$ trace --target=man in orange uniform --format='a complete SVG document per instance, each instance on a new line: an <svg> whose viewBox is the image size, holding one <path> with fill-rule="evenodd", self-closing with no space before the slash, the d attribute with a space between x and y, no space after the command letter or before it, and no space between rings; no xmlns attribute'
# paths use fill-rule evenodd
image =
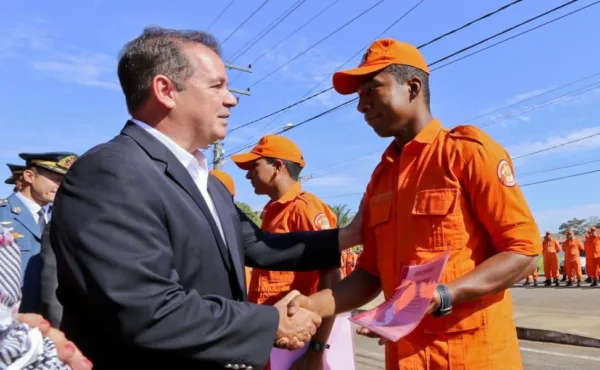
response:
<svg viewBox="0 0 600 370"><path fill-rule="evenodd" d="M592 242L593 238L591 235L593 229L595 234L596 228L592 227L586 234L585 238L584 247L585 251L586 267L586 272L588 276L586 280L587 283L592 283L597 280L598 276L597 277L596 271L595 260L593 256L593 244ZM596 286L596 284L592 286Z"/></svg>
<svg viewBox="0 0 600 370"><path fill-rule="evenodd" d="M236 193L235 190L235 186L232 177L225 172L217 169L209 171L211 174L221 181L230 192L233 197ZM251 268L245 266L245 271L246 287L248 290L251 276Z"/></svg>
<svg viewBox="0 0 600 370"><path fill-rule="evenodd" d="M349 249L342 251L342 259L341 263L342 269L341 267L342 277L344 278L349 275L354 269L356 265L357 257L355 253L350 249Z"/></svg>
<svg viewBox="0 0 600 370"><path fill-rule="evenodd" d="M337 224L337 218L331 209L322 201L314 195L303 190L299 181L300 172L305 165L302 153L295 143L285 137L274 135L268 135L263 137L251 152L232 156L231 159L242 169L248 171L246 176L251 182L256 194L269 196L270 200L264 208L261 229L273 233L281 233L329 229ZM328 288L341 279L340 269L304 272L270 271L254 268L252 274L248 295L249 301L253 303L272 305L276 303L293 289L305 295L310 295L321 289ZM323 356L334 319L325 320L312 338L305 355L294 364L291 370L323 370Z"/></svg>
<svg viewBox="0 0 600 370"><path fill-rule="evenodd" d="M358 68L333 74L333 86L341 94L358 93L358 109L366 121L380 137L394 137L372 175L361 205L364 209L363 232L364 249L353 272L332 289L326 289L309 297L297 296L289 304L289 315L302 306L326 317L361 307L379 294L382 287L385 298L390 298L398 287L401 268L412 263L421 264L449 252L449 259L425 316L412 333L396 342L386 344L386 370L458 369L519 370L522 364L516 330L513 321L510 288L533 270L542 249L539 230L513 174L511 159L506 150L481 130L472 126L460 126L448 131L430 112L429 93L429 70L424 58L414 46L388 38L372 43ZM360 334L377 337L363 327Z"/></svg>
<svg viewBox="0 0 600 370"><path fill-rule="evenodd" d="M580 239L574 237L573 229L566 232L566 241L564 241L562 246L564 253L565 262L564 267L566 271L567 281L566 286L573 286L573 277L577 276L577 286L581 286L582 275L580 257L580 251L584 250L584 246Z"/></svg>
<svg viewBox="0 0 600 370"><path fill-rule="evenodd" d="M538 267L536 266L533 271L532 274L527 275L526 279L523 285L526 286L530 285L530 281L533 280L533 284L536 288L538 286L537 282L538 278Z"/></svg>
<svg viewBox="0 0 600 370"><path fill-rule="evenodd" d="M590 258L590 262L586 262L586 266L587 274L592 278L592 282L590 286L598 286L598 279L600 276L600 236L597 235L597 230L594 226L590 230L590 235L588 243L589 245L589 252L586 251L586 258L589 254Z"/></svg>
<svg viewBox="0 0 600 370"><path fill-rule="evenodd" d="M555 286L559 286L559 265L558 254L561 249L560 244L553 237L551 231L547 231L545 235L544 240L542 244L542 252L544 268L544 274L546 278L544 285L549 286L554 282Z"/></svg>

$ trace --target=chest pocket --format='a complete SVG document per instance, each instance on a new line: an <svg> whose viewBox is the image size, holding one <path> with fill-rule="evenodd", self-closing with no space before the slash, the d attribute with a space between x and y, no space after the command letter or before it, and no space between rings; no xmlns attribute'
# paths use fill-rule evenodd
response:
<svg viewBox="0 0 600 370"><path fill-rule="evenodd" d="M438 189L428 189L417 192L412 211L412 218L414 227L416 250L429 251L456 250L464 247L464 238L465 228L464 221L461 209L461 197L459 188L442 188Z"/></svg>

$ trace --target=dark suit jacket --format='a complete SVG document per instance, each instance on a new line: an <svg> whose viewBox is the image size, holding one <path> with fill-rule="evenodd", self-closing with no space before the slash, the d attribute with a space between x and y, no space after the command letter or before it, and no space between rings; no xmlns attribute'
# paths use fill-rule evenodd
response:
<svg viewBox="0 0 600 370"><path fill-rule="evenodd" d="M58 302L56 291L58 285L55 254L51 246L49 235L50 224L48 224L42 234L42 239L40 255L41 261L41 281L40 314L51 323L52 327L59 328L63 311L62 305Z"/></svg>
<svg viewBox="0 0 600 370"><path fill-rule="evenodd" d="M94 369L219 369L236 364L262 369L269 356L278 326L278 312L274 307L251 304L246 301L244 265L275 270L311 270L340 266L337 230L271 235L263 232L236 207L227 189L213 176L209 177L208 188L222 223L227 244L223 242L206 203L186 169L165 146L137 125L129 122L120 134L110 141L94 148L78 159L66 175L55 200L50 232L52 245L58 261L58 297L64 308L61 328L94 364Z"/></svg>

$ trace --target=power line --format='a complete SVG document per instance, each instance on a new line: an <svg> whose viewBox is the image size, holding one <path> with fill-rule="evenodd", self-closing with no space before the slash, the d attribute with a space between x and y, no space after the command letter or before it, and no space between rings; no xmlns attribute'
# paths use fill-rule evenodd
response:
<svg viewBox="0 0 600 370"><path fill-rule="evenodd" d="M559 10L576 2L580 0L572 0L570 1L529 19L518 24L486 38L468 46L456 52L442 58L430 64L432 66L470 49L488 41L499 36L509 32L528 23L529 23L544 16Z"/></svg>
<svg viewBox="0 0 600 370"><path fill-rule="evenodd" d="M486 121L478 126L482 128L489 126L493 124L501 122L507 119L511 118L551 105L556 104L564 100L600 88L600 82L596 82L571 92L564 94L541 103L535 104L524 108L519 111L511 113Z"/></svg>
<svg viewBox="0 0 600 370"><path fill-rule="evenodd" d="M250 85L250 89L255 86L286 66L311 50L337 33L372 10L383 2L385 0L381 0L376 3L358 15L348 21L338 28L303 51L298 54L294 57L265 75L261 78Z"/></svg>
<svg viewBox="0 0 600 370"><path fill-rule="evenodd" d="M574 81L569 82L552 89L543 91L537 94L531 95L527 97L510 104L504 106L489 112L484 113L463 121L464 122L471 122L479 118L493 114L511 107L522 103L556 91L575 84L592 78L600 75L600 71L596 73L592 74Z"/></svg>
<svg viewBox="0 0 600 370"><path fill-rule="evenodd" d="M576 167L592 163L600 162L600 159L591 159L593 160L589 160L572 164L566 165L535 171L526 172L517 176L520 177L520 178L531 175L555 171L569 168Z"/></svg>
<svg viewBox="0 0 600 370"><path fill-rule="evenodd" d="M217 16L209 25L206 30L209 31L212 26L217 22L232 5L235 1L236 0L232 0Z"/></svg>
<svg viewBox="0 0 600 370"><path fill-rule="evenodd" d="M514 160L515 160L534 155L551 150L570 144L592 138L600 135L600 132L593 134L583 137L566 142L549 147L523 155L512 158L514 162Z"/></svg>
<svg viewBox="0 0 600 370"><path fill-rule="evenodd" d="M340 65L336 68L332 74L339 70L344 66L351 61L357 56L364 51L364 49L370 46L370 44L376 40L392 28L422 4L426 0L421 0L414 5L407 11L398 18L387 27L374 38L371 43L357 50L353 55ZM281 112L291 108L296 105L329 91L333 89L333 87L330 87L315 94L311 95L312 97L305 99L304 98L313 91L317 88L324 82L332 75L328 75L316 84L301 97L299 102L293 103L292 105L278 111ZM282 112L282 114L274 118L261 128L261 131L268 127L277 120L282 118L286 114Z"/></svg>
<svg viewBox="0 0 600 370"><path fill-rule="evenodd" d="M242 27L270 1L266 0L252 13L233 31L221 42L221 45L224 45L226 41L236 33L237 33L240 28Z"/></svg>
<svg viewBox="0 0 600 370"><path fill-rule="evenodd" d="M254 64L261 59L271 51L278 47L278 46L301 30L329 9L341 0L335 0L304 23L283 38L274 45L265 51L250 63Z"/></svg>
<svg viewBox="0 0 600 370"><path fill-rule="evenodd" d="M302 123L305 123L321 117L326 114L330 113L340 108L345 107L354 102L358 100L358 98L353 98L342 103L324 112L318 114L310 118ZM600 0L594 3L567 14L560 17L556 18L556 20L565 18L566 16L574 14L581 10L585 9L600 2ZM544 12L543 14L547 15L558 10L562 7L566 5L571 4L579 0L573 0L568 3L564 4L549 11ZM435 70L442 68L453 63L450 62L436 68ZM553 22L546 22L544 25L537 26L532 29L538 29L545 25L552 23ZM492 38L500 36L503 32L495 34ZM469 50L470 46L467 47L460 50ZM295 128L300 125L296 125L288 130L288 131ZM518 35L508 38L510 39L515 39ZM476 42L477 45L481 44L481 42ZM439 60L429 64L437 63ZM487 39L488 41L491 39L489 36ZM527 22L527 21L520 23L523 24ZM446 57L439 59L447 59ZM512 26L511 29L515 29ZM255 122L259 122L256 119ZM490 47L484 48L489 49ZM465 59L466 57L460 58ZM526 33L521 33L521 35ZM474 55L475 53L470 54ZM453 53L455 55L457 54Z"/></svg>
<svg viewBox="0 0 600 370"><path fill-rule="evenodd" d="M303 3L304 5L305 0L299 0L277 17L272 23L268 25L255 36L255 38L245 47L240 48L239 50L234 53L230 62L232 63L244 54L261 40L276 27L281 23L299 8Z"/></svg>
<svg viewBox="0 0 600 370"><path fill-rule="evenodd" d="M517 4L520 0L518 1L514 1L503 6L493 11L483 15L467 23L429 41L418 47L418 48L422 48L431 44L436 40L438 41L456 32L474 24L493 15L505 10L510 6ZM284 110L289 109L310 99L306 98L289 105L275 112L266 115L252 121L254 123L262 120ZM334 88L330 87L312 95L311 99ZM343 64L338 69L342 67L360 53L365 48L362 48ZM417 6L423 1L417 4L397 20L398 21L411 12ZM389 26L377 37L391 29L395 24L393 23ZM241 126L247 127L248 123Z"/></svg>
<svg viewBox="0 0 600 370"><path fill-rule="evenodd" d="M518 37L550 24L574 14L585 9L598 4L600 1L595 2L583 7L541 24L525 31L519 33L500 41L481 49L457 59L437 67L431 70L431 72L455 63L461 60L472 56L489 49L490 48L497 46Z"/></svg>

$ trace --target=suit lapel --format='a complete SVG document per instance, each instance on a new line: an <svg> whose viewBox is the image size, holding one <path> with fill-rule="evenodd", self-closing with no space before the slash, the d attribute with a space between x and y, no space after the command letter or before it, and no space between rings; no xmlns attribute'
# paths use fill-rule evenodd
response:
<svg viewBox="0 0 600 370"><path fill-rule="evenodd" d="M175 182L191 197L204 214L211 228L218 246L219 251L227 268L231 270L231 265L227 248L222 239L218 228L207 204L189 173L171 151L164 145L155 138L133 122L128 122L122 132L136 141L149 155L153 159L162 162L166 164L165 172Z"/></svg>
<svg viewBox="0 0 600 370"><path fill-rule="evenodd" d="M219 216L227 244L230 247L228 248L233 264L233 266L241 292L245 295L246 293L244 278L245 276L241 258L239 253L236 233L231 219L227 219L226 217L228 205L226 204L226 200L223 196L223 191L219 191L218 186L214 181L220 181L209 175L208 184L208 190L214 203L216 209Z"/></svg>
<svg viewBox="0 0 600 370"><path fill-rule="evenodd" d="M11 207L11 211L15 220L21 224L27 229L35 236L38 241L41 240L41 231L33 216L30 211L24 203L14 194L8 197L9 206Z"/></svg>

